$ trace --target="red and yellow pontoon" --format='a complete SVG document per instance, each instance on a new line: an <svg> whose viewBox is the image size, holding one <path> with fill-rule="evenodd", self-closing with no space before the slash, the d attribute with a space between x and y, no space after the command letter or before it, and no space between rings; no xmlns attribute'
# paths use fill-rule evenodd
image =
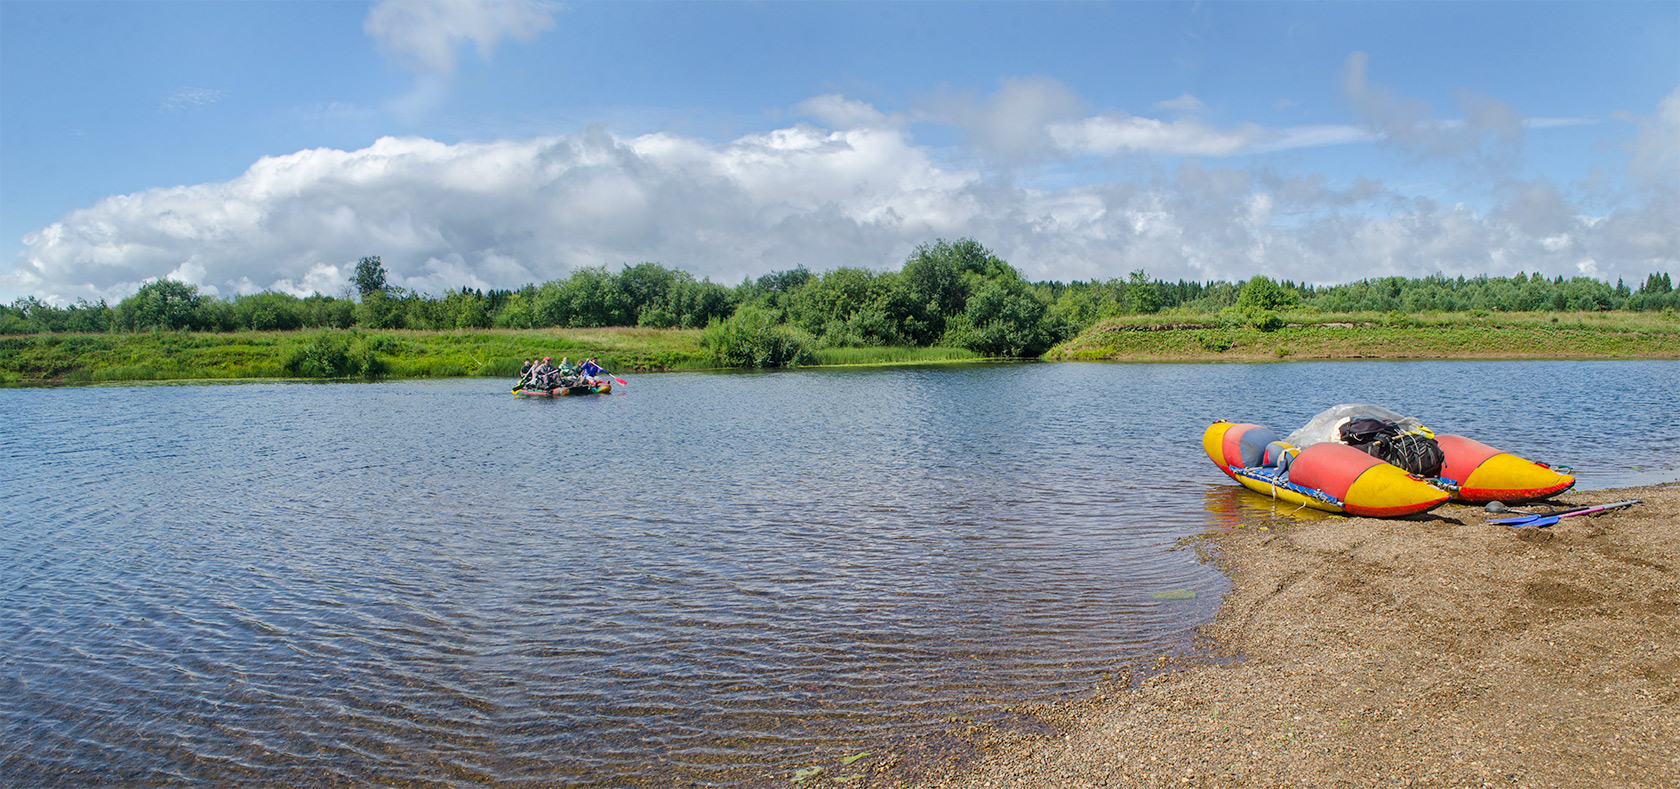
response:
<svg viewBox="0 0 1680 789"><path fill-rule="evenodd" d="M1262 425L1217 421L1204 432L1203 447L1210 458L1223 472L1247 488L1289 503L1326 511L1373 517L1393 517L1428 511L1451 498L1474 503L1493 501L1516 502L1547 497L1571 488L1574 477L1459 435L1434 434L1415 420L1375 406L1350 404L1331 408L1285 439ZM1427 438L1440 448L1438 475L1423 477L1335 439L1338 426L1361 416L1397 424L1402 431Z"/></svg>

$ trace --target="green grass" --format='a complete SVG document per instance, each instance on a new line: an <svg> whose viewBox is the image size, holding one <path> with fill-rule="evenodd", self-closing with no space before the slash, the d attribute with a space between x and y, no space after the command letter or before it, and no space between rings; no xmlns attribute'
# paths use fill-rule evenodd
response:
<svg viewBox="0 0 1680 789"><path fill-rule="evenodd" d="M287 332L188 333L180 332L0 336L0 383L146 381L285 378L285 361L322 334L319 329ZM373 348L384 363L385 378L516 377L524 359L551 356L557 365L564 356L575 361L594 356L607 370L620 374L649 371L710 369L718 366L713 356L699 345L700 330L629 328L439 331L345 331L353 346ZM831 348L816 353L822 365L862 365L943 362L979 359L977 355L961 348Z"/></svg>
<svg viewBox="0 0 1680 789"><path fill-rule="evenodd" d="M0 383L284 378L283 360L319 334L313 330L292 332L85 334L0 336ZM472 376L514 378L525 358L547 356L577 359L595 356L606 369L620 374L659 370L702 369L716 366L697 344L698 330L610 328L588 329L357 332L358 336L376 348L386 364L386 377L411 378Z"/></svg>
<svg viewBox="0 0 1680 789"><path fill-rule="evenodd" d="M980 355L966 349L939 347L842 347L815 350L819 366L906 364L980 360Z"/></svg>
<svg viewBox="0 0 1680 789"><path fill-rule="evenodd" d="M1353 313L1349 314L1291 313L1256 318L1228 313L1216 315L1164 314L1106 319L1050 350L1047 360L1254 361L1316 359L1557 359L1680 358L1680 319L1661 313L1608 312L1604 313Z"/></svg>
<svg viewBox="0 0 1680 789"><path fill-rule="evenodd" d="M1047 360L1264 361L1316 359L1680 358L1680 319L1673 313L1340 313L1293 312L1255 318L1229 312L1216 315L1168 313L1107 319L1049 351ZM0 335L0 383L143 381L283 378L285 361L319 336L318 330L290 332ZM360 347L374 348L389 378L515 377L524 358L547 356L577 359L594 356L613 373L716 368L714 357L699 345L700 330L629 328L583 329L349 332ZM962 348L827 348L815 352L819 365L872 365L959 362L980 359Z"/></svg>

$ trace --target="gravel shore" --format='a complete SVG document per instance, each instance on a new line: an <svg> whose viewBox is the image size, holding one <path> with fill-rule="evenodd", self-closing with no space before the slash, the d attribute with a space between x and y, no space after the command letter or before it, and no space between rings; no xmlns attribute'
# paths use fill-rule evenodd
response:
<svg viewBox="0 0 1680 789"><path fill-rule="evenodd" d="M1215 621L1205 628L1208 659L1153 675L1135 688L1111 690L1085 700L1032 711L1053 733L976 732L978 756L944 767L925 767L913 778L870 775L863 784L951 787L1279 786L1680 787L1680 483L1652 487L1565 493L1556 503L1575 506L1643 498L1644 503L1539 529L1491 525L1480 507L1449 505L1413 519L1301 518L1286 510L1245 519L1243 528L1206 537L1208 552L1232 578L1232 587Z"/></svg>

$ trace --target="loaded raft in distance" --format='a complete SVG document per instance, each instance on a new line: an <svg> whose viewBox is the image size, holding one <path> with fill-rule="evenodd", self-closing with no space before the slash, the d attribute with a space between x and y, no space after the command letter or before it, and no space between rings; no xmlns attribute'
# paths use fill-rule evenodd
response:
<svg viewBox="0 0 1680 789"><path fill-rule="evenodd" d="M1284 439L1264 426L1218 421L1204 431L1203 450L1224 473L1249 489L1290 503L1326 511L1373 517L1394 517L1428 511L1451 499L1472 503L1529 501L1554 495L1573 487L1574 477L1463 436L1434 433L1417 420L1374 405L1346 404L1330 408Z"/></svg>
<svg viewBox="0 0 1680 789"><path fill-rule="evenodd" d="M515 396L552 397L575 395L610 394L614 380L623 386L626 382L602 369L592 357L575 366L565 357L558 367L551 364L551 357L545 357L534 365L529 359L521 371L521 377L511 390Z"/></svg>

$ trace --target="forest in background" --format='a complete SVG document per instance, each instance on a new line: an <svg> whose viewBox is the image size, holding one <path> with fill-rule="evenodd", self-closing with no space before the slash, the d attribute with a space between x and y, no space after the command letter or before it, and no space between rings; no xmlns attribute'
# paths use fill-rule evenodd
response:
<svg viewBox="0 0 1680 789"><path fill-rule="evenodd" d="M270 291L222 299L171 279L152 281L116 304L80 302L61 308L28 296L0 309L0 334L175 331L218 332L318 329L419 330L637 327L702 329L701 342L726 367L808 363L818 349L888 347L959 347L987 357L1035 357L1105 318L1138 315L1219 315L1263 328L1281 324L1277 314L1326 313L1524 312L1675 311L1680 299L1669 274L1652 274L1636 287L1589 278L1533 275L1366 279L1341 285L1317 286L1256 276L1243 282L1165 282L1137 269L1124 279L1068 283L1027 281L1020 271L971 238L922 244L897 272L845 267L816 274L800 266L727 286L655 263L581 269L564 278L511 290L460 289L437 296L394 287L379 256L359 260L352 294L298 296Z"/></svg>

